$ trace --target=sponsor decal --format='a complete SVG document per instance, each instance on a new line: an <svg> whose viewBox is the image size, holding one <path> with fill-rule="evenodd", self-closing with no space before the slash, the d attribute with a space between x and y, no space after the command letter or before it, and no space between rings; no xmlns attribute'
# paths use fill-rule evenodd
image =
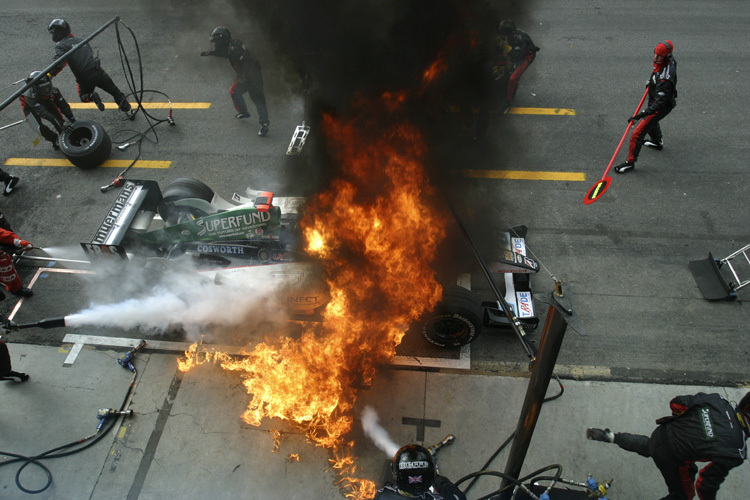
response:
<svg viewBox="0 0 750 500"><path fill-rule="evenodd" d="M423 477L424 476L421 475L417 476L408 476L408 483L411 484L421 484L423 481Z"/></svg>
<svg viewBox="0 0 750 500"><path fill-rule="evenodd" d="M287 303L302 304L317 304L319 300L319 296L287 296L286 301Z"/></svg>
<svg viewBox="0 0 750 500"><path fill-rule="evenodd" d="M523 238L512 238L512 247L514 252L521 255L526 256L526 250L525 243Z"/></svg>
<svg viewBox="0 0 750 500"><path fill-rule="evenodd" d="M200 245L197 247L197 251L203 253L235 254L245 254L245 248L241 246L221 245Z"/></svg>
<svg viewBox="0 0 750 500"><path fill-rule="evenodd" d="M518 308L517 315L522 318L533 317L534 313L531 292L525 291L516 292L516 300Z"/></svg>
<svg viewBox="0 0 750 500"><path fill-rule="evenodd" d="M232 216L225 216L217 218L208 218L198 219L195 223L201 228L196 236L231 234L258 225L267 223L271 218L271 212L258 212L254 211ZM256 234L263 234L262 228L255 228Z"/></svg>
<svg viewBox="0 0 750 500"><path fill-rule="evenodd" d="M700 410L703 427L704 433L707 439L715 439L715 434L713 429L713 425L710 416L710 407L705 407Z"/></svg>
<svg viewBox="0 0 750 500"><path fill-rule="evenodd" d="M428 468L430 464L426 461L404 461L399 463L399 470L407 469L411 469ZM422 476L415 476L420 478Z"/></svg>
<svg viewBox="0 0 750 500"><path fill-rule="evenodd" d="M128 205L128 201L135 192L142 188L136 184L131 182L126 182L116 199L108 214L97 231L91 243L100 244L104 244L123 212L127 213L126 208L133 209L133 207Z"/></svg>

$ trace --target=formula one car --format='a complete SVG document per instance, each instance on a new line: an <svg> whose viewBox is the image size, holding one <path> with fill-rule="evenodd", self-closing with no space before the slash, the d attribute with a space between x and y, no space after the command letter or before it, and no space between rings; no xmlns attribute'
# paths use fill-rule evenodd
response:
<svg viewBox="0 0 750 500"><path fill-rule="evenodd" d="M285 295L284 300L293 314L312 315L329 301L328 291L321 277L319 264L305 255L299 247L298 221L306 199L299 197L275 197L274 193L248 189L244 196L235 193L229 201L219 196L208 186L196 179L182 178L169 183L162 191L155 181L126 180L115 201L91 242L81 244L90 259L109 257L139 261L147 266L168 267L187 261L195 270L218 283L279 284ZM509 327L510 319L498 302L482 302L478 295L464 287L445 287L443 302L423 319L422 335L432 343L442 346L460 346L474 340L484 327ZM533 329L538 325L529 278L540 266L526 254L525 236L526 228L521 226L503 234L498 255L491 261L491 271L505 288L505 299L512 313L526 328Z"/></svg>

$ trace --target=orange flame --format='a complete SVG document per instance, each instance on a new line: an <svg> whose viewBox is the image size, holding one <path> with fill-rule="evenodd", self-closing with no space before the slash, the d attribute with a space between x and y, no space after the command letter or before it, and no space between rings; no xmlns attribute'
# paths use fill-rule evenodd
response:
<svg viewBox="0 0 750 500"><path fill-rule="evenodd" d="M179 368L186 371L197 364L218 363L225 369L241 372L246 391L252 397L241 419L252 425L259 425L263 419L276 417L296 423L314 444L329 449L342 494L349 498L370 498L377 492L374 482L357 478L353 442L345 439L354 422L353 410L357 397L357 388L372 381L378 366L391 361L407 327L425 311L434 308L443 293L430 266L438 244L444 236L444 219L428 206L432 195L423 166L426 146L420 134L414 127L401 123L383 123L378 111L392 96L383 96L371 109L359 109L356 118L341 121L325 115L322 127L341 173L327 191L311 198L301 223L308 253L322 260L332 298L325 308L321 326L308 328L296 339L284 337L273 343L259 343L246 357L236 358L218 353L204 353L196 346L188 351Z"/></svg>

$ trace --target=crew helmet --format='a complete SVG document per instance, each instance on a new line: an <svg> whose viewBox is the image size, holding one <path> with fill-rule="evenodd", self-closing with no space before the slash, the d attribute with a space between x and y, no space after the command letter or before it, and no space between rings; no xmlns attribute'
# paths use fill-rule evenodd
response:
<svg viewBox="0 0 750 500"><path fill-rule="evenodd" d="M654 50L654 63L653 65L655 70L658 70L664 67L672 56L673 48L674 48L673 44L670 40L666 40L657 44Z"/></svg>
<svg viewBox="0 0 750 500"><path fill-rule="evenodd" d="M48 30L52 36L53 41L57 42L61 40L67 36L71 31L69 24L63 19L59 18L52 20L48 27Z"/></svg>
<svg viewBox="0 0 750 500"><path fill-rule="evenodd" d="M436 471L434 462L432 456L427 449L421 446L413 444L409 444L399 449L396 453L391 462L392 473L398 489L406 493L413 495L420 495L428 490L433 483L436 477Z"/></svg>
<svg viewBox="0 0 750 500"><path fill-rule="evenodd" d="M498 35L508 37L514 34L516 30L516 27L514 21L507 19L509 20L504 20L500 22L497 31Z"/></svg>
<svg viewBox="0 0 750 500"><path fill-rule="evenodd" d="M230 31L226 28L222 26L216 26L212 31L209 38L212 43L217 43L221 42L225 43L229 43L231 36Z"/></svg>
<svg viewBox="0 0 750 500"><path fill-rule="evenodd" d="M52 90L52 83L48 75L45 74L31 86L38 93L44 95L50 95ZM40 71L34 71L28 77L27 81L31 81L39 75L42 74Z"/></svg>

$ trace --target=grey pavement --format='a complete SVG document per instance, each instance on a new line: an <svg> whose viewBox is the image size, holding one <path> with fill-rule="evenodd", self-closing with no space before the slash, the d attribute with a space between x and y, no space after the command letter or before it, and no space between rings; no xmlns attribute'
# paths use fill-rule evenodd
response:
<svg viewBox="0 0 750 500"><path fill-rule="evenodd" d="M92 447L70 456L41 461L49 468L53 483L39 495L23 494L14 483L19 464L0 467L0 499L191 499L344 498L337 488L328 450L313 446L298 429L284 422L265 419L258 428L244 423L240 417L248 401L239 374L206 364L182 374L177 368L178 354L152 351L146 348L136 356L137 376L128 406L135 415L119 420L114 428ZM360 391L355 412L358 416L367 404L375 409L394 443L420 442L429 446L454 433L456 440L437 455L441 473L455 480L478 469L515 429L528 382L528 377L481 374L465 370L430 371L384 366L370 387ZM608 444L585 440L585 429L590 426L644 434L652 432L655 419L668 413L668 401L677 394L715 391L736 402L746 392L744 388L665 385L563 379L564 394L543 406L521 475L555 463L562 466L564 478L584 482L589 474L599 481L614 479L608 499L657 499L667 493L660 475L651 461ZM69 366L64 366L71 346L54 347L24 344L22 334L14 331L7 337L14 369L31 374L29 382L0 382L0 451L32 456L95 433L98 408L118 408L127 392L132 373L116 362L124 351L86 346ZM363 435L358 418L352 433L361 478L381 483L388 457ZM746 465L732 471L721 490L719 499L740 499L750 488ZM46 481L43 471L32 464L20 474L21 485L30 490L42 488ZM470 491L468 498L478 498L500 485L495 478L484 478ZM489 470L503 471L510 445L496 459ZM553 379L547 395L555 395L560 388ZM271 429L281 433L276 452ZM426 422L424 428L403 422Z"/></svg>

